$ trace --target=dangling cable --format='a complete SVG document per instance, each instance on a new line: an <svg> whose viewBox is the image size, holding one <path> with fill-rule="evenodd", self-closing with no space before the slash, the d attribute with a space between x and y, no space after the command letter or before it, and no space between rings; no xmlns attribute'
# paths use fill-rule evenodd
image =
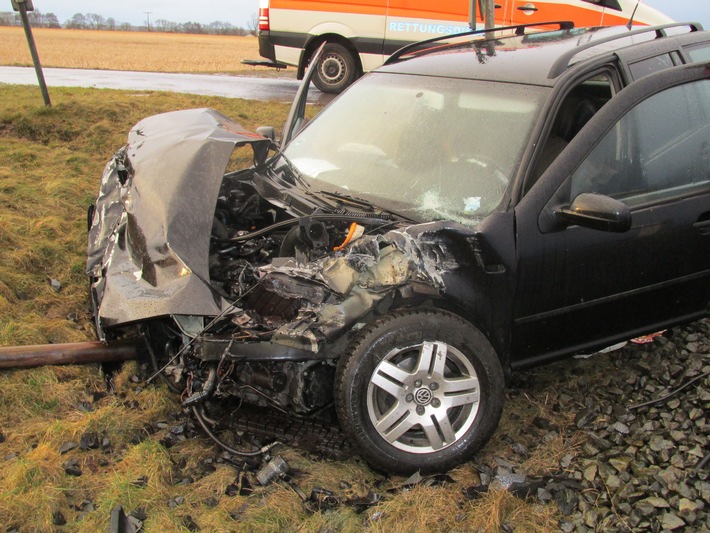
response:
<svg viewBox="0 0 710 533"><path fill-rule="evenodd" d="M246 457L254 457L262 455L266 453L280 442L276 441L264 446L257 451L247 452L235 449L222 441L211 431L204 419L201 410L196 406L192 406L191 409L196 419L203 430L215 443L230 454Z"/></svg>

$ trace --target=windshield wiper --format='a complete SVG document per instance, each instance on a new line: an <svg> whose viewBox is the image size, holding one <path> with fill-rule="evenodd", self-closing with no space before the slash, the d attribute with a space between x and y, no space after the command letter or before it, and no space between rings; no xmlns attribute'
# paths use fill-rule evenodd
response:
<svg viewBox="0 0 710 533"><path fill-rule="evenodd" d="M276 154L267 161L265 166L273 175L272 177L289 185L299 185L303 190L308 190L309 184L291 161L285 156L276 143L272 143L271 147L276 151ZM278 171L275 167L276 162L280 159L283 161L285 166L288 171L287 173L290 178L290 181L279 176L279 171L283 171L281 166Z"/></svg>
<svg viewBox="0 0 710 533"><path fill-rule="evenodd" d="M342 193L323 190L318 191L318 193L324 196L338 200L341 203L355 205L359 207L364 208L370 211L374 211L376 207L372 203L362 199L354 197L350 195Z"/></svg>
<svg viewBox="0 0 710 533"><path fill-rule="evenodd" d="M281 152L281 156L294 180L295 183L300 185L305 190L307 190L309 186L307 181L303 177L301 173L293 163Z"/></svg>
<svg viewBox="0 0 710 533"><path fill-rule="evenodd" d="M373 213L377 212L389 214L401 219L413 222L413 220L394 211L381 207L366 200L343 193L331 191L319 190L317 194L334 199L341 205L348 205L348 204Z"/></svg>

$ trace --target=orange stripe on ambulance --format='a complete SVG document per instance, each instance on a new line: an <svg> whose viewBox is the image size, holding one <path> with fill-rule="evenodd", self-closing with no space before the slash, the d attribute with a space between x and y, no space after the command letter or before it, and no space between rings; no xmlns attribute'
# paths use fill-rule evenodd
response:
<svg viewBox="0 0 710 533"><path fill-rule="evenodd" d="M469 31L468 18L470 0L322 0L260 0L259 21L259 54L268 60L252 63L270 66L297 66L297 77L301 79L313 53L322 43L326 44L313 81L321 91L339 93L362 74L379 66L395 51L405 45L432 37ZM634 13L634 24L662 24L672 20L637 0L495 0L495 22L497 26L566 20L574 22L575 26L625 25ZM476 27L482 27L483 21L479 15Z"/></svg>

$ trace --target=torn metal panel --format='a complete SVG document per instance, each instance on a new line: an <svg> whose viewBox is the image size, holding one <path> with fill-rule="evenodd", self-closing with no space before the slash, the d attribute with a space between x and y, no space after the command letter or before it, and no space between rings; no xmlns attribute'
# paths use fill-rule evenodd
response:
<svg viewBox="0 0 710 533"><path fill-rule="evenodd" d="M356 241L342 253L326 256L305 265L291 259L276 261L259 269L263 276L261 282L264 288L286 299L300 299L302 303L296 318L280 326L274 333L271 342L318 352L320 347L319 340L334 339L372 310L381 301L396 290L411 283L425 284L435 290L429 294L435 294L446 289L442 275L458 266L450 257L445 244L426 231L415 236L406 231L392 231L382 236L367 236Z"/></svg>
<svg viewBox="0 0 710 533"><path fill-rule="evenodd" d="M87 268L92 280L92 290L100 327L142 320L164 315L217 315L228 305L210 288L208 262L214 210L223 175L235 146L250 144L262 158L270 141L258 135L246 131L238 124L213 110L199 109L162 114L141 121L130 132L127 143L106 166L90 229Z"/></svg>

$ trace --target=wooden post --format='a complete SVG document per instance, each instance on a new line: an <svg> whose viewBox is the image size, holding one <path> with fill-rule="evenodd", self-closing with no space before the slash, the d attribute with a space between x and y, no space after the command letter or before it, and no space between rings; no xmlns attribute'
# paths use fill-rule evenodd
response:
<svg viewBox="0 0 710 533"><path fill-rule="evenodd" d="M120 341L112 342L109 346L98 341L90 342L58 344L0 347L0 369L29 368L48 365L79 364L107 362L116 362L137 359L137 349L134 342Z"/></svg>

